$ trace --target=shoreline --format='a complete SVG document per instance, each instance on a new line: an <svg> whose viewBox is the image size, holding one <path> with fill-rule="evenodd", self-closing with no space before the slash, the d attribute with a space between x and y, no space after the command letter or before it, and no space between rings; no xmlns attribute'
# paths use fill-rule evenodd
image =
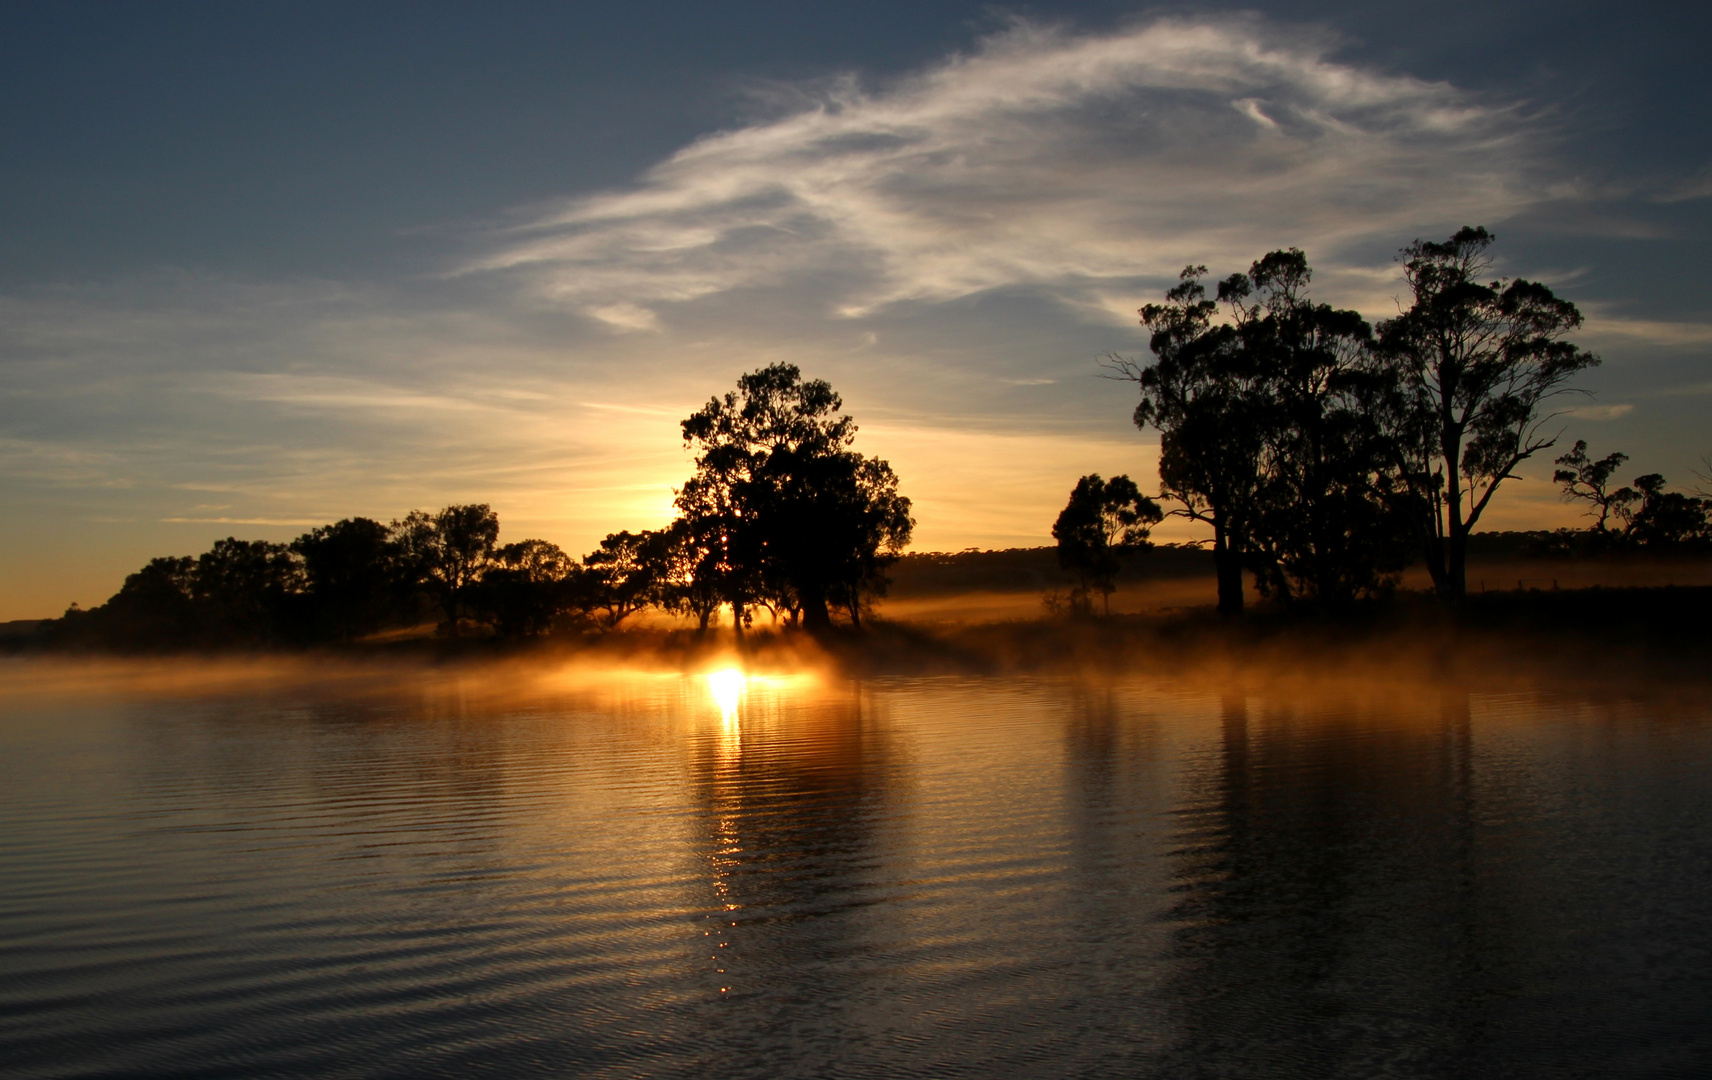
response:
<svg viewBox="0 0 1712 1080"><path fill-rule="evenodd" d="M1206 607L1077 619L1054 618L936 623L873 619L860 632L843 626L817 638L799 630L754 629L738 640L728 626L701 636L690 630L640 629L517 640L421 638L293 649L116 651L38 647L10 650L6 666L18 674L58 672L75 682L78 670L128 671L134 679L170 686L224 672L215 682L308 678L354 684L376 678L388 681L418 673L510 672L524 682L540 671L618 671L691 674L731 665L759 675L813 672L830 679L941 676L1180 677L1213 686L1329 679L1491 687L1690 689L1712 685L1712 585L1545 590L1473 595L1458 612L1446 611L1433 597L1411 592L1337 617L1259 606L1230 621Z"/></svg>

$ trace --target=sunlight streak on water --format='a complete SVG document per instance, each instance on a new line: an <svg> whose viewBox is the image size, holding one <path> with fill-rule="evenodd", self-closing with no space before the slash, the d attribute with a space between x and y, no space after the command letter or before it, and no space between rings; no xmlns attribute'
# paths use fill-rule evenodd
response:
<svg viewBox="0 0 1712 1080"><path fill-rule="evenodd" d="M734 723L738 705L745 691L747 679L743 671L734 667L727 667L708 673L705 677L710 693L720 709L723 721L727 724Z"/></svg>

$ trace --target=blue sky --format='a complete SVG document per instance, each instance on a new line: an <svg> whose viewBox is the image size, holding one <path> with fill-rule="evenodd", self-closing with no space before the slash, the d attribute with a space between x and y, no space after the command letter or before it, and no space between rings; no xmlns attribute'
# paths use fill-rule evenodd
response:
<svg viewBox="0 0 1712 1080"><path fill-rule="evenodd" d="M1129 388L1097 379L1100 354L1146 352L1134 314L1192 260L1228 274L1274 246L1304 247L1321 296L1380 318L1397 310L1396 248L1476 222L1498 232L1502 272L1545 279L1589 315L1582 342L1606 357L1561 419L1564 433L1682 482L1712 447L1712 321L1702 257L1712 222L1711 86L1701 59L1712 15L1648 3L1136 5L1110 4L113 4L34 3L0 15L0 567L0 619L99 602L150 555L198 552L221 535L286 539L319 522L472 500L494 503L509 539L540 535L581 553L608 531L660 525L688 466L675 423L744 370L785 359L835 383L863 428L858 446L891 459L917 505L919 549L1045 543L1054 512L1082 472L1128 472L1150 485L1155 439L1129 426ZM1493 505L1492 528L1571 523L1539 460Z"/></svg>

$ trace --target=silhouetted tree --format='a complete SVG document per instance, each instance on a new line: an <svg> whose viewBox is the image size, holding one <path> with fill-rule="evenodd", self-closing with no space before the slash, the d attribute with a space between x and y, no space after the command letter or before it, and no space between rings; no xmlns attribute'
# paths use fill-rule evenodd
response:
<svg viewBox="0 0 1712 1080"><path fill-rule="evenodd" d="M1060 566L1078 573L1079 589L1074 604L1085 607L1092 592L1100 592L1105 613L1109 615L1109 597L1115 589L1122 556L1147 546L1151 526L1163 520L1163 513L1154 501L1144 496L1127 475L1118 475L1107 481L1095 473L1081 477L1052 527Z"/></svg>
<svg viewBox="0 0 1712 1080"><path fill-rule="evenodd" d="M560 615L575 604L576 599L572 594L578 569L575 561L556 545L540 539L528 539L498 548L474 592L476 606L493 621L497 633L502 637L531 636L546 632Z"/></svg>
<svg viewBox="0 0 1712 1080"><path fill-rule="evenodd" d="M1369 405L1384 383L1371 352L1371 329L1358 313L1313 302L1306 293L1312 274L1304 253L1295 248L1267 253L1244 274L1233 274L1219 285L1219 298L1230 313L1235 345L1247 358L1241 366L1254 379L1254 405L1248 413L1260 443L1259 480L1244 550L1261 592L1287 603L1306 597L1335 608L1387 590L1404 562L1403 534L1377 483L1385 463L1382 439Z"/></svg>
<svg viewBox="0 0 1712 1080"><path fill-rule="evenodd" d="M302 570L285 545L225 538L199 557L156 558L127 578L117 594L95 609L70 613L59 633L67 643L147 650L193 647L223 648L281 643L303 637L295 606L301 600Z"/></svg>
<svg viewBox="0 0 1712 1080"><path fill-rule="evenodd" d="M359 516L314 529L292 541L291 548L302 560L309 616L317 636L345 641L378 630L396 616L402 599L400 587L409 584L401 579L400 553L385 524Z"/></svg>
<svg viewBox="0 0 1712 1080"><path fill-rule="evenodd" d="M696 472L678 496L678 507L707 552L720 551L714 570L740 629L756 603L799 612L810 630L829 626L829 604L842 598L859 609L862 587L877 580L888 555L904 547L913 528L909 501L897 492L897 478L885 462L866 458L850 449L856 430L852 417L840 414L841 400L826 381L804 381L795 365L777 364L741 376L736 390L712 401L682 423L685 441L697 447Z"/></svg>
<svg viewBox="0 0 1712 1080"><path fill-rule="evenodd" d="M1573 450L1557 459L1558 469L1554 475L1565 498L1590 502L1597 517L1590 530L1604 545L1631 545L1655 550L1700 545L1712 540L1712 498L1667 490L1663 474L1651 473L1636 478L1632 486L1610 489L1611 477L1629 458L1618 451L1594 462L1587 453L1585 441L1576 441ZM1610 528L1612 518L1621 524L1619 529Z"/></svg>
<svg viewBox="0 0 1712 1080"><path fill-rule="evenodd" d="M1388 421L1396 501L1410 514L1436 588L1453 602L1464 596L1467 538L1500 486L1520 463L1556 441L1542 432L1544 402L1568 389L1568 381L1578 372L1600 361L1563 338L1582 324L1578 309L1543 285L1519 279L1483 281L1493 266L1488 252L1495 238L1485 228L1465 227L1444 242L1417 241L1400 252L1413 301L1405 312L1381 325L1378 336L1395 386L1380 414Z"/></svg>
<svg viewBox="0 0 1712 1080"><path fill-rule="evenodd" d="M684 543L694 549L692 587L703 603L697 615L704 629L707 617L722 604L731 604L736 632L741 633L751 621L750 606L763 590L761 537L738 501L738 490L748 460L723 446L714 453L701 455L695 472L676 493L675 501ZM707 604L710 595L719 599Z"/></svg>
<svg viewBox="0 0 1712 1080"><path fill-rule="evenodd" d="M1157 360L1146 367L1116 356L1109 363L1119 376L1137 382L1142 396L1133 416L1137 427L1155 426L1161 433L1159 472L1163 494L1180 504L1173 512L1210 525L1218 586L1218 610L1230 616L1243 608L1243 568L1259 495L1264 414L1268 405L1253 356L1243 349L1233 326L1212 321L1218 309L1201 282L1206 266L1186 267L1162 304L1150 304L1141 309L1142 322L1151 332L1149 347Z"/></svg>
<svg viewBox="0 0 1712 1080"><path fill-rule="evenodd" d="M1262 592L1288 602L1302 595L1335 605L1386 589L1402 561L1394 515L1377 488L1382 442L1369 404L1382 380L1371 354L1371 330L1358 313L1312 302L1305 293L1312 273L1300 249L1274 251L1218 284L1217 302L1206 297L1203 266L1187 267L1163 304L1141 309L1156 362L1147 368L1117 357L1109 365L1142 389L1135 421L1161 430L1160 476L1164 494L1180 504L1177 513L1211 525L1221 613L1241 611L1244 567L1251 569Z"/></svg>
<svg viewBox="0 0 1712 1080"><path fill-rule="evenodd" d="M628 616L656 602L671 572L672 536L667 530L645 531L640 533L622 532L605 536L598 548L583 559L587 604L603 614L597 620L607 630L614 629Z"/></svg>
<svg viewBox="0 0 1712 1080"><path fill-rule="evenodd" d="M192 557L161 557L152 559L139 571L127 576L120 590L107 603L82 614L80 629L95 643L117 648L165 648L197 643L202 636L198 606L194 597L196 560Z"/></svg>
<svg viewBox="0 0 1712 1080"><path fill-rule="evenodd" d="M898 492L899 479L886 461L853 453L839 456L832 482L825 486L827 510L824 517L827 594L828 603L844 608L855 627L860 627L863 608L887 592L889 581L884 571L898 556L914 530L910 500Z"/></svg>
<svg viewBox="0 0 1712 1080"><path fill-rule="evenodd" d="M300 592L303 584L302 570L287 545L260 541L245 541L230 537L216 542L209 551L198 557L191 577L193 597L199 609L199 620L209 641L256 644L278 641L288 636L286 606L292 596Z"/></svg>
<svg viewBox="0 0 1712 1080"><path fill-rule="evenodd" d="M1640 546L1657 549L1700 545L1712 539L1712 525L1707 518L1712 509L1712 500L1665 490L1666 480L1661 474L1653 473L1636 478L1634 484L1641 501L1633 511L1627 531L1631 539Z"/></svg>
<svg viewBox="0 0 1712 1080"><path fill-rule="evenodd" d="M721 564L723 551L718 530L708 527L714 523L707 518L693 518L686 514L673 522L667 531L666 557L667 563L663 577L656 587L656 602L666 611L694 616L698 623L698 633L706 631L712 618L725 601Z"/></svg>
<svg viewBox="0 0 1712 1080"><path fill-rule="evenodd" d="M450 637L458 638L461 604L491 562L499 531L498 517L487 504L451 505L432 515L416 510L392 524L392 539L398 546L402 562L416 582L427 589L444 612Z"/></svg>
<svg viewBox="0 0 1712 1080"><path fill-rule="evenodd" d="M1626 454L1614 452L1596 461L1588 457L1586 440L1578 440L1571 451L1557 458L1555 463L1560 467L1554 472L1554 482L1561 484L1564 498L1582 500L1592 505L1588 515L1597 515L1592 530L1602 536L1611 536L1610 520L1614 515L1624 526L1623 532L1627 532L1632 506L1641 496L1631 487L1610 488L1611 477L1629 459Z"/></svg>

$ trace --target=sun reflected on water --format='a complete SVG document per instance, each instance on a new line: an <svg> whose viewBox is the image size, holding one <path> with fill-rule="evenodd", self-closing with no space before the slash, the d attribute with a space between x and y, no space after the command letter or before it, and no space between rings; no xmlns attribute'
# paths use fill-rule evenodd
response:
<svg viewBox="0 0 1712 1080"><path fill-rule="evenodd" d="M747 678L744 672L734 667L727 667L709 673L705 676L710 693L721 710L722 719L729 723L735 718L737 707L745 691Z"/></svg>

